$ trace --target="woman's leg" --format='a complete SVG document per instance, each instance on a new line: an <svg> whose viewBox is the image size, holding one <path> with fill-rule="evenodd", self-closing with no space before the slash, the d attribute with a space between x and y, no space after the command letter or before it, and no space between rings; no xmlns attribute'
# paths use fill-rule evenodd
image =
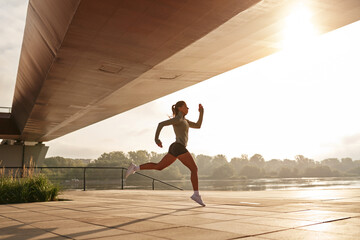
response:
<svg viewBox="0 0 360 240"><path fill-rule="evenodd" d="M190 169L191 173L191 180L193 188L194 191L198 191L198 169L194 160L192 156L189 152L187 152L183 154L178 156L178 158L184 165Z"/></svg>
<svg viewBox="0 0 360 240"><path fill-rule="evenodd" d="M169 153L165 155L159 163L146 163L139 166L140 168L140 170L151 170L149 169L158 170L162 170L172 164L177 158Z"/></svg>
<svg viewBox="0 0 360 240"><path fill-rule="evenodd" d="M198 187L198 176L197 174L198 170L195 162L192 156L189 152L187 152L183 154L178 156L178 159L186 166L190 169L191 173L191 181L193 186L194 192L194 193L191 197L192 200L205 207L206 206L202 200L200 194L199 196Z"/></svg>

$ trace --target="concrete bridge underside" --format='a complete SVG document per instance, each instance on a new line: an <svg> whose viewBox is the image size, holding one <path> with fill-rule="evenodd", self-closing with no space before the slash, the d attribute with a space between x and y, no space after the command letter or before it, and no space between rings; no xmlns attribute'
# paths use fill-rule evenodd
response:
<svg viewBox="0 0 360 240"><path fill-rule="evenodd" d="M195 1L133 0L30 0L11 115L1 116L0 138L40 142L54 139L128 110L235 68L264 57L279 50L286 18L297 1L293 0L249 0L245 1L233 0L199 0ZM318 31L324 33L354 22L360 19L360 0L308 0L303 2L313 14L312 21Z"/></svg>

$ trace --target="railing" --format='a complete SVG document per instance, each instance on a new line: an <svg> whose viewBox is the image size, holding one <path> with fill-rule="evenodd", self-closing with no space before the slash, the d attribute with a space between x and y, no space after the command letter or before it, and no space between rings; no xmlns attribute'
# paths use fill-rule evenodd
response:
<svg viewBox="0 0 360 240"><path fill-rule="evenodd" d="M124 170L126 170L126 168L120 167L26 167L26 169L40 169L40 173L43 169L83 169L83 190L86 191L86 170L89 169L121 169L121 189L124 189ZM183 190L183 189L163 181L141 173L137 172L134 173L137 174L147 178L152 179L152 190L155 190L155 183L156 181L171 187L179 190ZM18 169L22 170L24 168L18 167L3 167L6 169Z"/></svg>
<svg viewBox="0 0 360 240"><path fill-rule="evenodd" d="M11 113L11 107L0 107L0 113Z"/></svg>

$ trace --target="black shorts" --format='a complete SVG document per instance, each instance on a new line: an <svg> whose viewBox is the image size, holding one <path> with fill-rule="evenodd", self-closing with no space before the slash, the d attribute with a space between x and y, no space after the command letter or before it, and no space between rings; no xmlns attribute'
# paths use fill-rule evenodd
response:
<svg viewBox="0 0 360 240"><path fill-rule="evenodd" d="M177 142L175 142L171 144L169 148L169 152L168 153L176 157L185 153L188 152L188 151L185 146Z"/></svg>

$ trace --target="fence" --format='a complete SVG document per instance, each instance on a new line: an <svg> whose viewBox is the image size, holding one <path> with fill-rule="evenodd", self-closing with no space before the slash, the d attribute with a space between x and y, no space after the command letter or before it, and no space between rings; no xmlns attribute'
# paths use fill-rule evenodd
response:
<svg viewBox="0 0 360 240"><path fill-rule="evenodd" d="M0 113L11 113L11 107L0 107Z"/></svg>
<svg viewBox="0 0 360 240"><path fill-rule="evenodd" d="M124 183L125 179L124 170L126 170L126 168L120 167L26 167L26 169L30 169L39 170L41 174L42 171L43 173L43 169L68 169L66 170L73 169L77 169L82 171L83 184L82 188L85 192L86 190L86 177L87 179L86 171L90 169L93 170L103 169L110 170L121 170L121 174L119 173L121 177L120 188L124 190ZM171 187L180 190L184 190L181 188L173 185L147 175L137 172L134 173L148 179L152 179L152 190L155 190L155 182L159 182L160 183ZM17 169L21 171L24 169L20 167L3 167L6 169Z"/></svg>

